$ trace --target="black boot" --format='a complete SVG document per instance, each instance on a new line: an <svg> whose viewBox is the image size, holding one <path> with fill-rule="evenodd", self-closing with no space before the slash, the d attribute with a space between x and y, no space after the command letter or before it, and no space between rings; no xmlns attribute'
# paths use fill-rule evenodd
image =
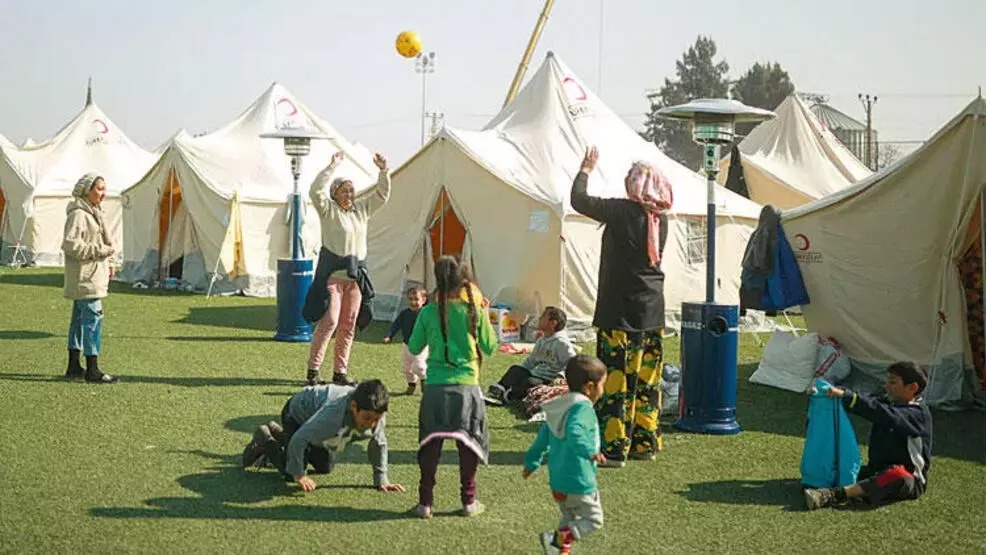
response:
<svg viewBox="0 0 986 555"><path fill-rule="evenodd" d="M65 374L65 378L70 379L76 379L83 378L85 374L85 371L81 364L81 351L76 349L68 349L68 365Z"/></svg>
<svg viewBox="0 0 986 555"><path fill-rule="evenodd" d="M348 374L336 371L333 375L332 383L337 385L348 386L353 386L357 385L357 381L348 376Z"/></svg>
<svg viewBox="0 0 986 555"><path fill-rule="evenodd" d="M117 378L105 373L101 372L98 365L98 355L86 355L86 365L85 382L92 383L107 384L116 382Z"/></svg>
<svg viewBox="0 0 986 555"><path fill-rule="evenodd" d="M308 386L322 385L326 383L321 377L319 369L308 369L306 376L306 380L305 385Z"/></svg>

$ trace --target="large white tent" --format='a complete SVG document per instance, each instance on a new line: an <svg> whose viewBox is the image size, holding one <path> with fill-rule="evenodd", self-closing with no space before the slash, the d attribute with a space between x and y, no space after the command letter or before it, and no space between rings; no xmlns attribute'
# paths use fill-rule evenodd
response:
<svg viewBox="0 0 986 555"><path fill-rule="evenodd" d="M777 117L759 124L738 144L743 174L750 199L761 204L770 204L781 209L793 208L837 192L870 175L871 171L861 162L821 123L797 94L791 94L775 110ZM726 184L731 157L727 156L721 163L718 178L720 183Z"/></svg>
<svg viewBox="0 0 986 555"><path fill-rule="evenodd" d="M124 193L125 203L126 256L121 280L154 282L165 277L175 277L200 290L215 281L220 290L241 290L246 294L264 296L275 294L277 259L290 256L291 229L289 223L290 197L294 185L289 162L280 140L260 139L259 135L287 127L302 127L319 130L332 138L312 142L311 154L304 159L299 183L305 201L303 219L303 247L308 256L316 256L320 243L319 220L308 199L309 187L317 173L327 165L332 154L340 149L347 155L337 174L351 178L359 191L375 183L377 172L367 149L354 147L282 86L274 83L236 119L214 132L195 137L180 131L161 153L158 161L142 180Z"/></svg>
<svg viewBox="0 0 986 555"><path fill-rule="evenodd" d="M781 214L785 233L794 250L812 302L802 306L809 330L838 339L857 368L877 379L889 363L900 360L913 360L929 366L932 383L926 395L931 403L959 400L974 373L968 370L978 366L980 380L986 378L982 371L983 353L983 189L986 184L986 101L979 97L919 149L886 170L836 194Z"/></svg>
<svg viewBox="0 0 986 555"><path fill-rule="evenodd" d="M550 54L516 98L479 133L445 128L394 173L392 199L371 221L368 263L377 293L379 315L393 310L407 281L428 283L434 260L442 253L460 253L471 261L486 295L529 314L546 305L561 306L574 321L590 321L596 297L601 225L573 211L569 202L570 188L588 144L600 147L600 162L590 179L589 194L606 197L625 197L624 177L633 160L647 160L661 169L673 184L675 201L663 263L668 310L673 318L684 300L704 300L706 179L675 162L642 138L585 86L557 57ZM756 223L761 206L717 186L719 204L717 239L718 300L737 302L743 246Z"/></svg>
<svg viewBox="0 0 986 555"><path fill-rule="evenodd" d="M61 265L63 261L62 244L66 208L76 181L86 173L93 172L103 176L107 187L107 197L103 205L113 240L119 250L123 245L120 193L143 176L153 163L153 155L130 140L95 103L88 102L84 109L52 138L36 145L19 147L8 145L0 147L0 186L6 203L6 216L4 220L4 243L18 245L27 259L41 265Z"/></svg>

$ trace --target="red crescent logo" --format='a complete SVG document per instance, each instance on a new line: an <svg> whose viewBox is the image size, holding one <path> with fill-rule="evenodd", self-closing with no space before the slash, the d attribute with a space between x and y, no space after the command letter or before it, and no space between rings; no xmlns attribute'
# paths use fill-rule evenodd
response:
<svg viewBox="0 0 986 555"><path fill-rule="evenodd" d="M587 95L583 88L576 81L570 77L565 77L563 80L563 86L569 90L570 94L574 92L574 99L578 101L582 101L587 100Z"/></svg>
<svg viewBox="0 0 986 555"><path fill-rule="evenodd" d="M810 248L810 241L806 235L799 233L794 236L795 239L800 239L802 244L798 246L798 250L805 251Z"/></svg>
<svg viewBox="0 0 986 555"><path fill-rule="evenodd" d="M96 128L98 133L103 134L107 134L109 131L108 127L105 122L99 119L94 119L92 123L94 124Z"/></svg>
<svg viewBox="0 0 986 555"><path fill-rule="evenodd" d="M290 99L286 98L282 98L277 101L276 105L286 104L291 110L287 115L289 117L297 114L298 110L294 104Z"/></svg>

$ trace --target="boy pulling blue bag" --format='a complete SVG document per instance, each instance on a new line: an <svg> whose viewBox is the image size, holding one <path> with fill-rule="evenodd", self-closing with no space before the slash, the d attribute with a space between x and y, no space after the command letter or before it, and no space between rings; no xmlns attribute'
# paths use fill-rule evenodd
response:
<svg viewBox="0 0 986 555"><path fill-rule="evenodd" d="M807 431L801 465L801 481L804 486L814 488L844 487L855 483L861 466L861 458L854 430L846 412L838 399L828 398L825 393L833 386L823 379L816 379L809 401Z"/></svg>

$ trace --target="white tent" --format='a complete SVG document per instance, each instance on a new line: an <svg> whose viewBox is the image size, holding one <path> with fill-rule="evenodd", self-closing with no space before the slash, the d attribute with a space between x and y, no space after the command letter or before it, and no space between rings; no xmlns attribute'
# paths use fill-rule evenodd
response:
<svg viewBox="0 0 986 555"><path fill-rule="evenodd" d="M0 260L4 260L4 254L12 238L13 234L8 231L7 207L7 200L3 190L2 184L0 184ZM0 149L13 147L16 148L15 144L0 133Z"/></svg>
<svg viewBox="0 0 986 555"><path fill-rule="evenodd" d="M745 183L751 199L760 204L770 204L782 209L793 208L837 192L870 175L871 171L861 162L824 126L796 94L791 94L775 110L777 118L760 123L738 144ZM720 164L719 182L725 184L731 159L728 155Z"/></svg>
<svg viewBox="0 0 986 555"><path fill-rule="evenodd" d="M978 97L922 147L893 166L846 190L781 215L785 233L795 252L812 302L802 307L809 329L837 339L858 368L876 378L893 361L912 360L929 366L932 380L927 396L932 403L960 399L975 358L981 371L983 351L982 292L982 195L986 177L986 101Z"/></svg>
<svg viewBox="0 0 986 555"><path fill-rule="evenodd" d="M303 245L306 253L315 256L320 246L319 220L308 199L308 190L316 174L327 165L332 154L340 149L348 155L337 174L351 178L359 191L375 183L377 171L365 147L358 150L339 135L334 128L314 114L281 85L274 83L236 119L214 132L195 137L180 131L162 152L156 164L141 181L125 192L126 257L121 280L154 282L165 277L178 277L199 290L210 285L213 277L220 279L219 290L239 289L250 295L269 296L275 293L277 258L290 256L291 229L289 224L290 196L294 185L289 162L280 140L261 139L258 135L287 127L307 127L328 134L332 140L313 141L310 155L304 158L299 184L306 202L303 217Z"/></svg>
<svg viewBox="0 0 986 555"><path fill-rule="evenodd" d="M471 261L487 296L530 314L547 305L561 306L573 321L590 321L596 297L601 225L573 211L569 201L570 190L587 145L597 145L601 152L598 167L590 179L589 193L606 197L625 197L624 177L633 160L647 160L663 170L673 184L675 202L663 264L668 309L674 316L683 300L704 300L706 179L675 162L642 138L594 95L558 58L550 54L513 102L478 133L445 128L394 173L392 199L371 221L368 262L378 297L378 314L385 315L395 307L407 280L428 283L433 262L441 253L461 253ZM718 300L737 302L742 249L759 216L759 205L719 187L717 247Z"/></svg>
<svg viewBox="0 0 986 555"><path fill-rule="evenodd" d="M52 138L39 144L19 148L7 146L0 148L0 183L7 205L7 232L3 241L22 244L28 257L40 265L61 265L63 260L61 248L65 217L65 210L76 182L85 173L93 172L105 177L107 197L103 205L113 239L119 250L123 245L120 193L139 179L153 164L153 156L132 141L93 103L88 103L82 111Z"/></svg>

